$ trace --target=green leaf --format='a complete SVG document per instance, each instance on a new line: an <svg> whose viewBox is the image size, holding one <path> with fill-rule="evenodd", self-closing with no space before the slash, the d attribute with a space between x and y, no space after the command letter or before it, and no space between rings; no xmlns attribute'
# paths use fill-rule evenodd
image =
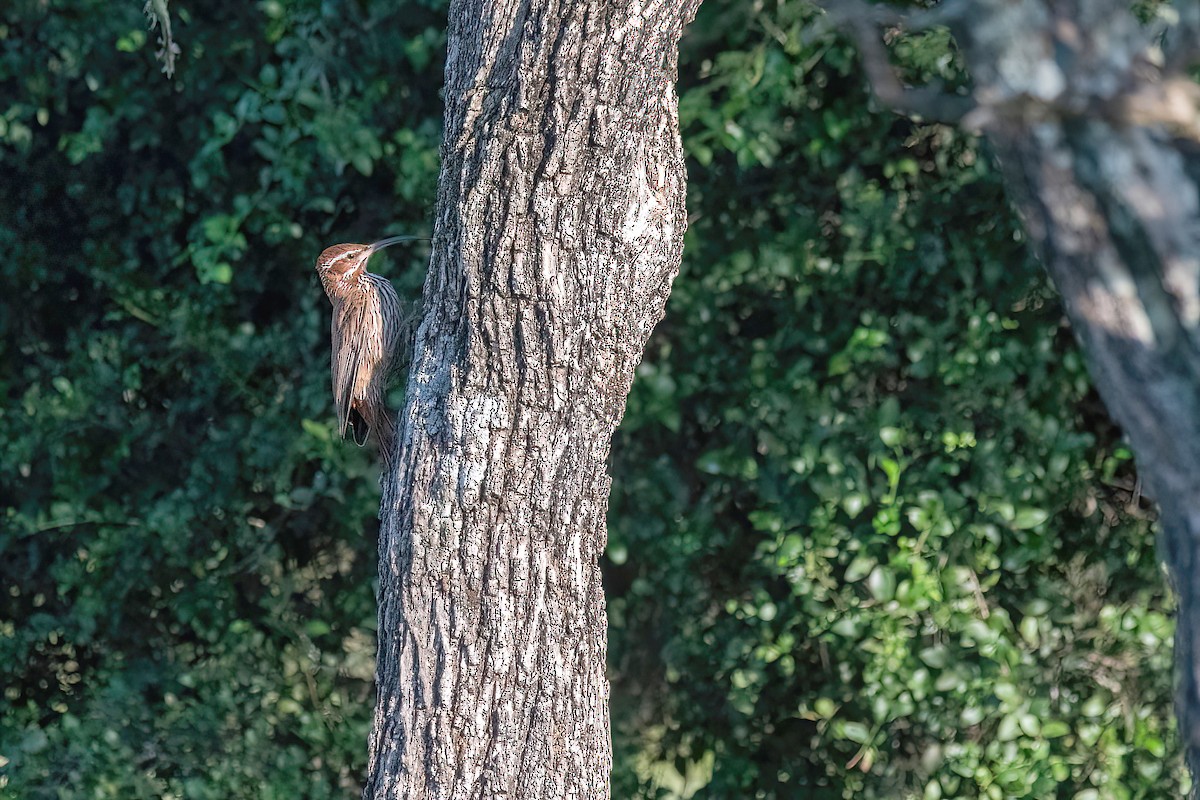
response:
<svg viewBox="0 0 1200 800"><path fill-rule="evenodd" d="M844 738L856 743L863 744L869 740L870 736L870 730L866 724L851 721L841 724L842 735Z"/></svg>
<svg viewBox="0 0 1200 800"><path fill-rule="evenodd" d="M1070 733L1070 726L1064 722L1057 720L1051 720L1042 724L1041 731L1041 735L1045 738L1050 739L1059 738Z"/></svg>
<svg viewBox="0 0 1200 800"><path fill-rule="evenodd" d="M901 429L893 426L885 426L879 429L879 436L883 443L890 447L895 447L899 446L903 438L903 433Z"/></svg>
<svg viewBox="0 0 1200 800"><path fill-rule="evenodd" d="M867 580L868 589L875 599L881 601L891 600L895 596L896 578L893 572L881 565L872 570Z"/></svg>
<svg viewBox="0 0 1200 800"><path fill-rule="evenodd" d="M1049 513L1043 509L1028 507L1023 507L1018 509L1012 523L1013 527L1018 530L1022 530L1034 528L1044 523L1049 518Z"/></svg>
<svg viewBox="0 0 1200 800"><path fill-rule="evenodd" d="M875 567L877 562L875 558L866 554L861 554L853 559L847 567L846 571L843 578L845 582L850 583L856 582L867 576Z"/></svg>

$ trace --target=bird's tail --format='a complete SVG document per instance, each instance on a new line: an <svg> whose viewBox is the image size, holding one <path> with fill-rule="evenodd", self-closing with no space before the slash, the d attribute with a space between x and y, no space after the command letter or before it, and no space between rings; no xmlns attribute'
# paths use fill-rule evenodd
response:
<svg viewBox="0 0 1200 800"><path fill-rule="evenodd" d="M395 424L393 416L387 407L380 404L376 429L379 448L385 471L390 471L394 461L395 429Z"/></svg>
<svg viewBox="0 0 1200 800"><path fill-rule="evenodd" d="M381 401L373 403L355 404L350 408L347 420L350 431L356 444L364 447L372 430L376 435L376 439L385 470L390 469L393 459L393 449L395 437L395 423L391 413Z"/></svg>

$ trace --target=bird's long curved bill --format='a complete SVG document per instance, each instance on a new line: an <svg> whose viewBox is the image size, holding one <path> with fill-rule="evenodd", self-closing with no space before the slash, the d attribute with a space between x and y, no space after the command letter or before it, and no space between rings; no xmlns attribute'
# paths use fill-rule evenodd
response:
<svg viewBox="0 0 1200 800"><path fill-rule="evenodd" d="M382 239L371 244L368 249L372 253L398 243L409 241L414 241L421 240L428 241L428 237L420 237L409 235L401 235Z"/></svg>

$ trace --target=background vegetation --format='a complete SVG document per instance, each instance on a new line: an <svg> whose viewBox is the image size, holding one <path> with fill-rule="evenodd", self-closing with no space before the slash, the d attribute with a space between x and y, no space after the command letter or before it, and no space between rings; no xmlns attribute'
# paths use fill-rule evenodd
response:
<svg viewBox="0 0 1200 800"><path fill-rule="evenodd" d="M1094 394L1051 287L1030 258L980 143L941 126L916 124L871 107L850 48L811 29L805 4L707 1L683 48L681 113L690 165L692 232L667 318L653 339L614 448L608 574L617 798L1157 798L1181 795L1186 782L1170 720L1170 606L1131 460ZM177 72L165 79L136 2L17 0L0 10L0 286L0 509L0 796L19 798L355 798L364 769L372 690L377 473L370 454L334 439L327 381L327 305L310 267L323 245L428 230L440 147L443 2L299 0L172 6ZM936 32L899 41L895 51L913 77L963 81L947 38ZM418 249L379 260L404 293L418 294L425 255Z"/></svg>

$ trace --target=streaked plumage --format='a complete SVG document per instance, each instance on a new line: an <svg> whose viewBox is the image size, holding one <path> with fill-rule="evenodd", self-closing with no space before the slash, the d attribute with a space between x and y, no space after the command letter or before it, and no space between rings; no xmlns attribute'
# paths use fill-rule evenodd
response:
<svg viewBox="0 0 1200 800"><path fill-rule="evenodd" d="M344 438L349 427L356 443L363 446L371 430L375 432L385 464L390 465L394 435L394 421L383 400L387 379L397 356L404 325L403 306L390 281L365 270L367 261L373 253L392 244L419 238L410 236L397 236L368 244L341 244L326 248L317 259L316 268L324 289L333 306L331 371L333 395L338 417L340 435Z"/></svg>

